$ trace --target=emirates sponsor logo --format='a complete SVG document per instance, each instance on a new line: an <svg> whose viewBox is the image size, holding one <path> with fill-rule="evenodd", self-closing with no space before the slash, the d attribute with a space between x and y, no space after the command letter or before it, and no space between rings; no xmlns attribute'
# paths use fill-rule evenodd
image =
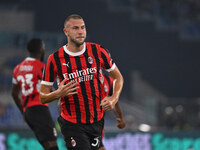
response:
<svg viewBox="0 0 200 150"><path fill-rule="evenodd" d="M67 78L67 80L76 80L77 82L81 82L93 80L93 74L97 73L97 71L96 67L92 67L94 68L89 68L81 70L77 70L74 72L68 74L68 73L63 74L64 78Z"/></svg>

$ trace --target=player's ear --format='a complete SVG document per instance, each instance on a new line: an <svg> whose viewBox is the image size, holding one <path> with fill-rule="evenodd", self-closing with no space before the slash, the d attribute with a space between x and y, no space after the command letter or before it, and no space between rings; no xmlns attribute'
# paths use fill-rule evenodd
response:
<svg viewBox="0 0 200 150"><path fill-rule="evenodd" d="M65 28L63 28L63 30L66 36L67 36L67 29Z"/></svg>

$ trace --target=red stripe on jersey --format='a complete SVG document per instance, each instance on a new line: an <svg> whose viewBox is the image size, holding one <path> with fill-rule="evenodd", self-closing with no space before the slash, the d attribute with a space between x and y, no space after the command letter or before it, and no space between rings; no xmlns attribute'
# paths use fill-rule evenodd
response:
<svg viewBox="0 0 200 150"><path fill-rule="evenodd" d="M97 119L98 121L102 119L103 115L103 114L100 108L100 102L99 98L101 97L97 98L96 96L96 101L97 115ZM96 94L96 95L100 95L100 89L98 89L98 84L97 80L100 80L100 76L99 75L99 79L95 80L94 79L94 83ZM100 52L99 49L100 49L100 45L96 45L98 58L101 58L101 56L99 52ZM92 50L88 51L89 55L93 55L94 56L93 52L91 51ZM96 61L94 61L92 65L93 66L97 66ZM98 72L100 74L99 72L101 71L99 69Z"/></svg>
<svg viewBox="0 0 200 150"><path fill-rule="evenodd" d="M71 121L75 123L77 123L76 116L75 105L74 100L72 95L71 95L69 96L68 96L70 101L69 104L70 105L71 117L69 114L66 109L64 109L64 113L67 115L67 118L70 118L70 120ZM60 63L62 70L63 75L65 73L67 73L67 66L65 65L63 65L67 63L64 58L64 49L62 48L58 51L58 55L60 59L59 58L60 62ZM62 81L62 79L59 75L59 79L61 83ZM61 117L63 117L67 120L69 120L69 119L66 119L66 116L65 117L62 113L63 116ZM63 97L63 99L62 102L64 99Z"/></svg>
<svg viewBox="0 0 200 150"><path fill-rule="evenodd" d="M54 70L52 70L54 74L54 78L52 82L54 82L56 78L56 76L58 73L56 65L56 62L53 56L52 57L52 63L54 67Z"/></svg>

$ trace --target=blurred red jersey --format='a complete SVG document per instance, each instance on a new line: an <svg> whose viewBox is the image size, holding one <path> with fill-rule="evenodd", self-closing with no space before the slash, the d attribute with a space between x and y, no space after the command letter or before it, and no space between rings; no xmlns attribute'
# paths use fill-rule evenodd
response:
<svg viewBox="0 0 200 150"><path fill-rule="evenodd" d="M105 96L112 96L113 90L113 80L111 76L103 74L104 80L103 85L104 83L104 88Z"/></svg>
<svg viewBox="0 0 200 150"><path fill-rule="evenodd" d="M13 75L12 83L14 84L18 84L21 90L22 94L22 98L23 102L22 101L23 110L24 112L26 107L31 107L37 105L41 105L48 106L48 104L42 104L39 99L39 97L40 83L42 79L42 75L45 64L38 60L30 57L27 57L26 59L16 66L14 70Z"/></svg>

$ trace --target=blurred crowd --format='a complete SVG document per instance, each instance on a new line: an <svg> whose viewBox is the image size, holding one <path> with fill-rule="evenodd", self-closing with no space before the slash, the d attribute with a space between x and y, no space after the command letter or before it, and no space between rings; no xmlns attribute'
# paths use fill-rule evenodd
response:
<svg viewBox="0 0 200 150"><path fill-rule="evenodd" d="M133 15L137 18L140 19L154 19L159 20L160 24L166 28L178 28L182 32L191 38L195 36L195 38L200 36L200 1L198 0L141 0L119 0L117 5L130 6L134 13ZM115 3L114 0L113 3Z"/></svg>

